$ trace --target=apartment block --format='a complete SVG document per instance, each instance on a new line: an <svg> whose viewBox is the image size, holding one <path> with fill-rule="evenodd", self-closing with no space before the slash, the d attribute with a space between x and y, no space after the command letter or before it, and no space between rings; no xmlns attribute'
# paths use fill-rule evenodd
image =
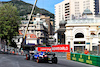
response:
<svg viewBox="0 0 100 67"><path fill-rule="evenodd" d="M98 0L64 0L64 1L55 5L55 21L56 29L60 28L59 27L59 23L62 19L63 17L65 21L73 19L77 19L81 17L82 17L82 15L84 11L84 10L89 9L92 13L94 17L99 14L100 10L99 7L100 9L100 3L99 5L100 1Z"/></svg>
<svg viewBox="0 0 100 67"><path fill-rule="evenodd" d="M33 20L35 21L31 21L28 28L26 36L26 43L25 41L26 45L31 45L29 44L35 45L39 45L48 46L49 45L48 42L49 35L48 34L48 25L45 20L44 20L40 18L40 14L37 14L36 17L37 18ZM20 25L19 32L19 37L18 35L15 39L14 37L13 39L16 43L19 48L21 47L22 40L23 38L24 33L25 35L25 29L26 31L28 21L26 20L22 20L21 23L23 24Z"/></svg>

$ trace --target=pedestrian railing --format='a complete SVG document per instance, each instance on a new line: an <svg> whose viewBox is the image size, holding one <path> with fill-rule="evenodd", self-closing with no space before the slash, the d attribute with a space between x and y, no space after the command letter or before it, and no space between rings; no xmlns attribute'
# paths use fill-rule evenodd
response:
<svg viewBox="0 0 100 67"><path fill-rule="evenodd" d="M8 54L17 55L21 55L21 51L20 53L19 49L12 47L6 45L0 44L0 54Z"/></svg>

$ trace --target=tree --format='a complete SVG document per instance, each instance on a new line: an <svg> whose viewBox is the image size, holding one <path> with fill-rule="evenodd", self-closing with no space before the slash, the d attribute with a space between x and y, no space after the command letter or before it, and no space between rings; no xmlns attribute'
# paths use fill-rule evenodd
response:
<svg viewBox="0 0 100 67"><path fill-rule="evenodd" d="M7 42L10 42L11 44L13 36L19 35L18 34L18 30L20 22L20 18L16 7L12 5L14 4L10 3L6 3L8 4L4 4L4 5L0 7L0 38L2 39L6 39L6 43ZM7 44L8 44L9 43L7 43Z"/></svg>
<svg viewBox="0 0 100 67"><path fill-rule="evenodd" d="M14 47L15 49L17 47L16 43L13 41L12 41L10 46Z"/></svg>

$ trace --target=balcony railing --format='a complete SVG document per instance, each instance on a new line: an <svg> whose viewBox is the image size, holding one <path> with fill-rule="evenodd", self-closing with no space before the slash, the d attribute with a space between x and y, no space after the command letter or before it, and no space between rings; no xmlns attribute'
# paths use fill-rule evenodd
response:
<svg viewBox="0 0 100 67"><path fill-rule="evenodd" d="M82 19L78 20L71 20L67 21L67 24L81 24L79 23L83 24L94 23L100 23L100 20L96 20L90 19L92 20L85 19Z"/></svg>
<svg viewBox="0 0 100 67"><path fill-rule="evenodd" d="M90 35L90 37L97 37L97 35Z"/></svg>

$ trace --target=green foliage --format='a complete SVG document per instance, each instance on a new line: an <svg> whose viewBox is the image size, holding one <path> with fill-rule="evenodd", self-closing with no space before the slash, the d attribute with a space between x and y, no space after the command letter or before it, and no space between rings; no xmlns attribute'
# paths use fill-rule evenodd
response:
<svg viewBox="0 0 100 67"><path fill-rule="evenodd" d="M26 18L21 18L21 20L26 20Z"/></svg>
<svg viewBox="0 0 100 67"><path fill-rule="evenodd" d="M20 22L20 18L16 7L14 6L12 5L14 4L9 3L5 4L1 7L0 8L0 37L3 39L9 40L10 43L13 37L14 36L18 35L18 30Z"/></svg>

